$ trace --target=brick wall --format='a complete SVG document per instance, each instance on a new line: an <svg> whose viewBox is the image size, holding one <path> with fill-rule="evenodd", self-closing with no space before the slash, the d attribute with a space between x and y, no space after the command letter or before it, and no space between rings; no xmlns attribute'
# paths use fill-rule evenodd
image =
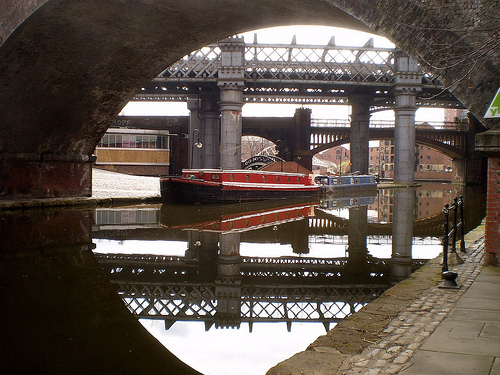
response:
<svg viewBox="0 0 500 375"><path fill-rule="evenodd" d="M488 158L488 174L487 213L486 217L485 242L486 255L485 264L487 265L498 266L500 258L500 158Z"/></svg>

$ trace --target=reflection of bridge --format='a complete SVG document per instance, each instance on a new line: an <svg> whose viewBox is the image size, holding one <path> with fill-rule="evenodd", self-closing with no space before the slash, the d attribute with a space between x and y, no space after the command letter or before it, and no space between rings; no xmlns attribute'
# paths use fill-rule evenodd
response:
<svg viewBox="0 0 500 375"><path fill-rule="evenodd" d="M185 217L185 225L167 229L160 226L160 207L144 208L138 209L96 209L95 214L95 225L93 230L95 238L146 239L160 239L185 240L187 235L183 228L197 227L197 223ZM309 217L302 223L301 221L280 226L279 232L281 241L290 241L299 234L306 238L319 235L336 235L343 236L348 234L349 219L336 216L323 209L314 209L314 217ZM433 216L414 221L413 234L418 237L437 237L442 235L442 228L443 218L441 212ZM330 198L328 202L328 209L338 209L370 204L374 202L374 197L344 197L340 198ZM269 228L260 227L242 234L242 240L255 243L266 242L276 238L277 232L272 224ZM367 227L367 235L392 235L392 223L376 223L368 222ZM300 231L296 227L300 225Z"/></svg>
<svg viewBox="0 0 500 375"><path fill-rule="evenodd" d="M167 329L176 321L204 321L207 331L214 323L217 327L238 326L243 322L253 323L258 322L286 322L290 331L292 322L305 321L322 322L328 331L331 322L337 322L377 297L391 285L390 270L388 261L369 258L360 263L356 259L350 269L350 259L274 258L241 257L232 261L232 266L239 269L238 276L229 278L218 274L218 263L228 261L221 258L207 262L181 257L145 255L110 255L96 254L98 262L118 289L119 294L131 312L138 318L159 319L164 320ZM424 262L416 262L416 268Z"/></svg>

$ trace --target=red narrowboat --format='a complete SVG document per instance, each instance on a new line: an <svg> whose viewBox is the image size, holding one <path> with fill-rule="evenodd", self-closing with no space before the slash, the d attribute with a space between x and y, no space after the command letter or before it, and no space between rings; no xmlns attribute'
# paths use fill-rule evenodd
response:
<svg viewBox="0 0 500 375"><path fill-rule="evenodd" d="M186 169L181 176L168 176L160 179L161 194L164 200L182 203L220 203L254 201L287 198L314 197L319 195L320 188L309 175L299 173L277 172L261 170L231 170L209 169Z"/></svg>

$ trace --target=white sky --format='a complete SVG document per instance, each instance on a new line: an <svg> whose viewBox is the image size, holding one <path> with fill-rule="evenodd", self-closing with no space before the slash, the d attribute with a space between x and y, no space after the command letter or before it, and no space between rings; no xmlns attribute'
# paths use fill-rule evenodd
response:
<svg viewBox="0 0 500 375"><path fill-rule="evenodd" d="M326 45L333 35L335 38L335 45L340 46L363 46L370 38L374 38L374 46L381 48L393 48L394 44L385 38L379 36L358 31L331 27L317 26L287 26L259 30L241 34L248 41L252 42L256 33L258 43L270 43L287 44L291 43L293 36L296 35L297 44ZM186 103L130 102L119 115L136 116L177 116L189 114ZM302 106L294 104L245 104L243 108L243 116L293 117L295 110ZM350 106L316 105L308 105L307 108L312 108L312 118L329 119L347 119L350 113ZM444 109L423 108L417 110L416 121L442 121L444 117ZM372 114L372 120L389 120L394 118L393 111L385 111Z"/></svg>

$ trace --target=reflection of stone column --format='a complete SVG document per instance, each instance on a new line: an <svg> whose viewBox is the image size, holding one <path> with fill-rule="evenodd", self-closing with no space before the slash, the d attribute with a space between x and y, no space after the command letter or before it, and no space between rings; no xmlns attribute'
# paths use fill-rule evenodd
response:
<svg viewBox="0 0 500 375"><path fill-rule="evenodd" d="M290 223L292 228L294 228L293 232L292 243L292 249L295 254L308 254L309 252L308 221L307 219L303 219L298 221Z"/></svg>
<svg viewBox="0 0 500 375"><path fill-rule="evenodd" d="M221 50L221 65L218 76L218 85L220 89L221 133L220 167L223 169L241 169L241 163L242 114L245 60L244 59L244 50L245 46L243 38L227 38L219 43Z"/></svg>
<svg viewBox="0 0 500 375"><path fill-rule="evenodd" d="M370 104L372 100L372 96L364 95L350 95L349 99L352 108L351 123L350 161L352 165L351 167L351 171L358 171L363 174L367 174L369 170L369 132L370 110Z"/></svg>
<svg viewBox="0 0 500 375"><path fill-rule="evenodd" d="M410 275L411 271L412 256L413 223L415 207L415 189L412 188L408 189L394 189L394 216L392 230L392 277L395 282Z"/></svg>
<svg viewBox="0 0 500 375"><path fill-rule="evenodd" d="M219 247L219 237L217 233L194 231L188 231L188 248L185 254L185 258L187 262L195 262L200 271L198 274L199 278L208 282L213 282L218 274L217 258Z"/></svg>
<svg viewBox="0 0 500 375"><path fill-rule="evenodd" d="M366 239L368 231L367 216L367 206L363 206L359 207L355 207L349 208L348 239L348 261L346 269L351 271L353 277L362 278L369 277L369 270L367 262L367 258L368 252Z"/></svg>
<svg viewBox="0 0 500 375"><path fill-rule="evenodd" d="M218 275L215 285L215 292L217 300L217 311L215 315L216 327L239 327L241 322L241 288L240 265L240 255L239 251L240 241L240 233L220 234L220 252L218 264Z"/></svg>
<svg viewBox="0 0 500 375"><path fill-rule="evenodd" d="M419 71L418 64L412 59L401 53L396 54L396 67L394 91L395 101L395 125L394 136L395 150L394 181L398 183L414 185L415 175L415 144L416 132L415 127L416 95L421 90L422 82L421 84L422 75Z"/></svg>

